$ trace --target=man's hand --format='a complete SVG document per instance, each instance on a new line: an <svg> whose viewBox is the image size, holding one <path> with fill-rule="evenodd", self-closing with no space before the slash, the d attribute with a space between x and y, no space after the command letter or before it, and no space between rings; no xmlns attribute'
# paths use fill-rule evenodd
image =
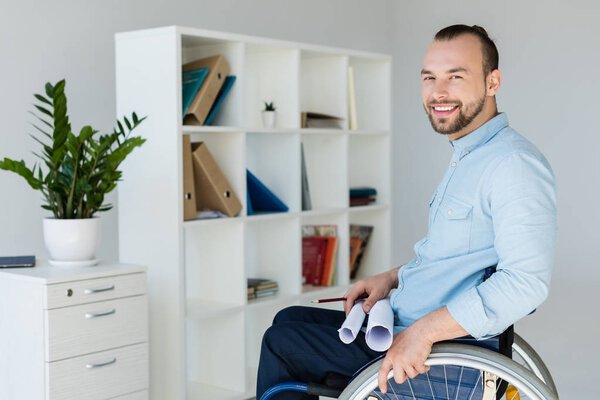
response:
<svg viewBox="0 0 600 400"><path fill-rule="evenodd" d="M387 389L387 378L389 371L393 369L394 381L401 384L408 378L412 379L419 374L427 372L430 368L424 364L431 351L433 343L464 336L468 334L453 318L445 306L428 314L403 331L395 336L393 342L384 359L378 374L379 388L385 393Z"/></svg>
<svg viewBox="0 0 600 400"><path fill-rule="evenodd" d="M380 274L365 278L355 283L345 294L344 308L346 315L350 312L356 301L356 300L367 297L363 304L363 309L365 313L368 313L375 303L388 295L392 288L397 287L398 281L397 275L399 267Z"/></svg>
<svg viewBox="0 0 600 400"><path fill-rule="evenodd" d="M383 393L387 392L387 378L389 371L393 368L394 381L401 384L408 378L412 379L419 374L427 372L430 368L424 364L431 351L433 342L429 341L422 332L418 332L414 324L408 328L395 336L393 342L384 359L378 374L378 379L379 387Z"/></svg>

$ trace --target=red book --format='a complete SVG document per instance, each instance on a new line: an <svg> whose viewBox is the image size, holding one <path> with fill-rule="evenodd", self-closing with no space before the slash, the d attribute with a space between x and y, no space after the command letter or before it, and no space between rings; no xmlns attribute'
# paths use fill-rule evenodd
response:
<svg viewBox="0 0 600 400"><path fill-rule="evenodd" d="M327 237L311 236L302 238L302 273L305 285L306 284L320 285L323 266L326 254L327 244Z"/></svg>

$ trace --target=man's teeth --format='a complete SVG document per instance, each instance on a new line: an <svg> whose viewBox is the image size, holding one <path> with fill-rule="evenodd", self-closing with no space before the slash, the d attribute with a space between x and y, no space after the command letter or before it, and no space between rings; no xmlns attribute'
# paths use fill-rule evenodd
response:
<svg viewBox="0 0 600 400"><path fill-rule="evenodd" d="M455 108L457 106L443 106L441 107L434 107L434 110L439 111L449 111Z"/></svg>

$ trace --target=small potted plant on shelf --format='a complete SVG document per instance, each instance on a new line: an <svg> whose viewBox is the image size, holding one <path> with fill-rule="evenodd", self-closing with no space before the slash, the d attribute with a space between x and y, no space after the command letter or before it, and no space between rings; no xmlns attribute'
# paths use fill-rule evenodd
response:
<svg viewBox="0 0 600 400"><path fill-rule="evenodd" d="M265 105L263 112L262 110L262 114L263 126L266 128L272 128L275 126L276 118L276 108L273 101L269 102L264 101L264 105Z"/></svg>
<svg viewBox="0 0 600 400"><path fill-rule="evenodd" d="M100 220L95 214L112 208L111 204L104 204L104 196L115 188L122 175L118 168L122 161L136 148L144 143L145 139L129 135L145 118L139 118L134 111L129 119L124 117L122 122L117 120L117 126L112 133L101 135L89 125L84 126L77 135L72 131L67 112L67 100L65 92L65 79L53 85L48 82L45 86L45 96L38 94L34 95L38 102L35 106L37 113L32 113L39 123L31 124L41 135L31 137L42 146L42 151L33 153L42 161L30 168L24 162L6 158L0 161L0 169L14 172L23 177L32 188L41 191L44 203L42 207L52 212L52 217L45 218L43 222L44 241L51 257L49 262L54 265L93 265L98 262L95 258L99 235Z"/></svg>

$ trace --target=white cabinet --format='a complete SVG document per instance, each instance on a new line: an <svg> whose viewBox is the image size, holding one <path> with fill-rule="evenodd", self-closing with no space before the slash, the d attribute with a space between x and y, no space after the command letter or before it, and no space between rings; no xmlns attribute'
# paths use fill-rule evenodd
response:
<svg viewBox="0 0 600 400"><path fill-rule="evenodd" d="M125 115L134 110L140 116L148 116L137 132L148 140L142 148L123 163L124 179L119 186L119 220L120 260L148 265L151 338L151 398L156 399L243 399L253 396L261 338L277 310L291 304L310 304L310 298L341 295L349 285L349 224L362 224L375 226L359 275L368 275L390 269L390 153L392 136L390 125L391 57L384 55L179 27L168 27L116 34L117 115ZM205 142L242 203L242 213L238 217L213 220L183 221L182 135L190 135L193 142ZM237 78L213 126L183 126L181 111L181 76L183 63L217 54L224 54ZM337 224L339 238L335 286L326 288L302 285L301 226L307 224ZM263 215L246 215L246 168L255 173L289 208L289 212ZM344 119L344 129L301 129L301 111L312 111L335 115ZM251 277L270 278L279 282L279 293L273 297L247 302L246 279ZM349 208L349 187L372 186L379 191L376 204ZM354 70L358 127L349 131L348 70ZM302 211L301 145L304 149L313 210ZM261 113L264 101L273 101L278 108L275 128L262 128Z"/></svg>
<svg viewBox="0 0 600 400"><path fill-rule="evenodd" d="M25 400L108 399L119 398L148 399L148 313L145 268L119 264L69 268L53 267L42 263L34 268L8 269L0 271L0 398Z"/></svg>

